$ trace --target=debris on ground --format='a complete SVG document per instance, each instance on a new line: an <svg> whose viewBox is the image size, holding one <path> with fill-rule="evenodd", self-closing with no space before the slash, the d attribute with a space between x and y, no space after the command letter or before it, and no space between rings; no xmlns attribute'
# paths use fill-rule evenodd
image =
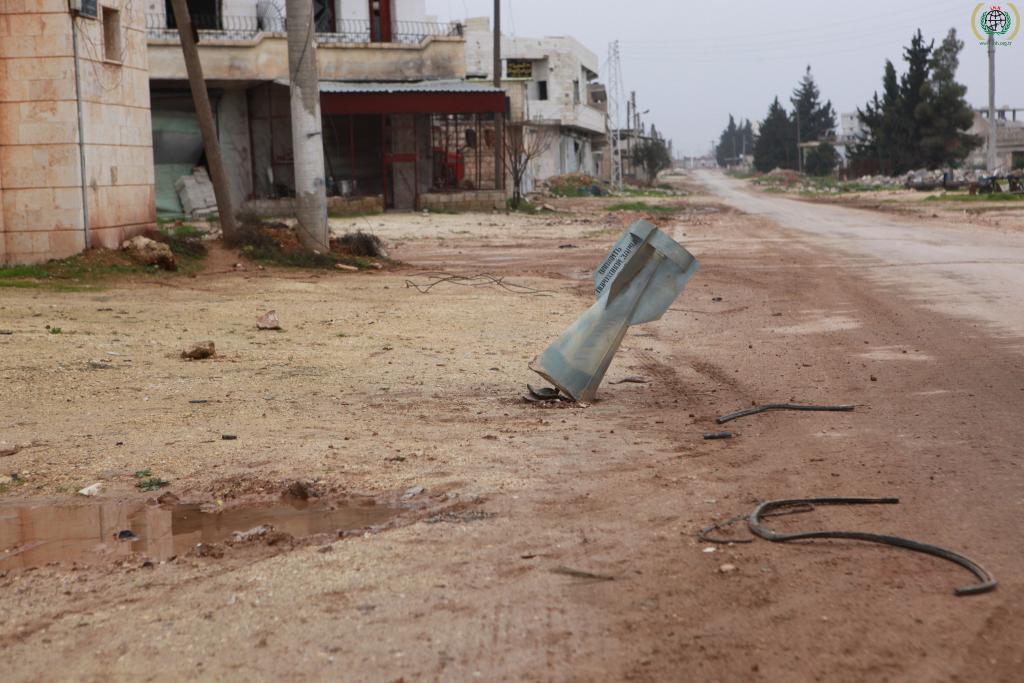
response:
<svg viewBox="0 0 1024 683"><path fill-rule="evenodd" d="M425 487L421 485L417 485L406 490L402 497L403 500L408 500L417 496L421 494L425 491Z"/></svg>
<svg viewBox="0 0 1024 683"><path fill-rule="evenodd" d="M734 573L738 571L738 567L736 565L729 563L725 563L720 566L718 571L723 574L727 574Z"/></svg>
<svg viewBox="0 0 1024 683"><path fill-rule="evenodd" d="M257 329L262 330L266 330L279 331L283 329L278 315L275 310L270 310L257 319Z"/></svg>
<svg viewBox="0 0 1024 683"><path fill-rule="evenodd" d="M236 542L242 543L251 541L265 536L273 530L272 526L264 524L257 526L246 531L234 531L231 538Z"/></svg>
<svg viewBox="0 0 1024 683"><path fill-rule="evenodd" d="M698 268L697 260L670 237L647 221L637 221L624 232L594 274L596 302L530 365L532 369L567 395L578 401L591 402L595 396L610 362L617 351L628 326L659 320L679 295Z"/></svg>
<svg viewBox="0 0 1024 683"><path fill-rule="evenodd" d="M298 500L307 500L312 497L317 497L318 495L307 482L296 480L288 485L281 496Z"/></svg>
<svg viewBox="0 0 1024 683"><path fill-rule="evenodd" d="M216 356L216 349L214 341L207 341L203 342L198 342L194 344L188 349L181 352L181 358L189 360L199 360L208 359Z"/></svg>
<svg viewBox="0 0 1024 683"><path fill-rule="evenodd" d="M537 295L546 296L555 293L549 290L539 290L523 285L507 282L504 277L496 277L485 273L471 276L454 275L446 273L425 273L423 277L429 277L430 281L426 283L418 283L413 280L405 280L405 288L414 288L424 295L439 284L446 283L470 287L478 287L494 285L514 294Z"/></svg>
<svg viewBox="0 0 1024 683"><path fill-rule="evenodd" d="M648 384L650 381L642 377L634 376L628 376L617 380L614 380L609 382L610 385L614 385L627 383L644 384Z"/></svg>
<svg viewBox="0 0 1024 683"><path fill-rule="evenodd" d="M615 581L615 576L598 574L585 571L579 570L564 566L559 566L550 570L552 573L559 574L581 579L603 581Z"/></svg>
<svg viewBox="0 0 1024 683"><path fill-rule="evenodd" d="M733 438L734 434L728 431L724 431L720 432L714 432L706 433L702 436L704 440L722 440L729 439Z"/></svg>
<svg viewBox="0 0 1024 683"><path fill-rule="evenodd" d="M338 263L334 267L338 270L348 272L359 272L359 269L360 268L346 264Z"/></svg>
<svg viewBox="0 0 1024 683"><path fill-rule="evenodd" d="M804 512L812 510L819 505L855 505L898 504L900 499L893 497L879 498L824 497L818 498L774 500L761 502L748 517L742 516L707 529L721 528L735 520L746 518L751 532L756 536L768 541L777 542L818 539L839 539L856 540L898 547L933 556L955 563L971 572L979 580L976 584L955 589L955 596L973 595L991 591L997 587L997 582L989 572L969 558L947 549L896 536L853 531L819 531L788 533L776 532L760 524L762 518L780 514L791 508Z"/></svg>
<svg viewBox="0 0 1024 683"><path fill-rule="evenodd" d="M174 186L185 213L195 218L211 215L217 213L217 203L212 182L205 167L195 167L191 175L180 176L175 182Z"/></svg>
<svg viewBox="0 0 1024 683"><path fill-rule="evenodd" d="M122 243L122 250L133 260L143 265L156 266L167 271L177 271L177 265L175 256L169 245L143 236L138 235Z"/></svg>
<svg viewBox="0 0 1024 683"><path fill-rule="evenodd" d="M351 256L373 258L381 258L385 259L389 257L383 241L377 235L358 230L354 232L347 232L341 236L332 238L330 242L331 250L336 253L346 254Z"/></svg>
<svg viewBox="0 0 1024 683"><path fill-rule="evenodd" d="M562 249L574 249L578 248L578 246L574 244L570 243L565 243L567 244L562 244L557 248Z"/></svg>
<svg viewBox="0 0 1024 683"><path fill-rule="evenodd" d="M736 411L717 418L716 423L721 424L740 418L770 411L783 410L817 412L815 411L828 412L853 412L856 406L851 404L829 405L810 405L790 403L771 403Z"/></svg>
<svg viewBox="0 0 1024 683"><path fill-rule="evenodd" d="M96 482L79 490L77 494L87 497L94 497L99 495L103 491L104 487L101 482Z"/></svg>

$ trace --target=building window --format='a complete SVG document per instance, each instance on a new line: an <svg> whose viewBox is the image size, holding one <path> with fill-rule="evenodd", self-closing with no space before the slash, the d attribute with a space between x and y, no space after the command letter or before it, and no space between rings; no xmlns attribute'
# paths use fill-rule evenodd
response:
<svg viewBox="0 0 1024 683"><path fill-rule="evenodd" d="M578 105L581 101L580 90L580 81L576 79L573 83L573 100L574 104Z"/></svg>
<svg viewBox="0 0 1024 683"><path fill-rule="evenodd" d="M506 61L506 77L510 79L533 79L533 66L532 61L520 59L510 59Z"/></svg>
<svg viewBox="0 0 1024 683"><path fill-rule="evenodd" d="M220 0L186 0L191 22L194 28L198 30L222 30L223 26L221 15ZM170 0L165 1L165 14L167 21L167 27L171 29L177 28L172 6Z"/></svg>
<svg viewBox="0 0 1024 683"><path fill-rule="evenodd" d="M548 81L538 81L538 100L544 101L548 99Z"/></svg>
<svg viewBox="0 0 1024 683"><path fill-rule="evenodd" d="M106 61L121 62L123 59L123 50L120 11L106 7L102 7L102 16L104 56Z"/></svg>

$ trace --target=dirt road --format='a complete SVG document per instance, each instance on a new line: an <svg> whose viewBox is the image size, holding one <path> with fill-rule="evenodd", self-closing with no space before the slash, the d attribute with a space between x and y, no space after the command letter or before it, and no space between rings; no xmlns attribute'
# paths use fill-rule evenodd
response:
<svg viewBox="0 0 1024 683"><path fill-rule="evenodd" d="M694 189L683 212L654 218L702 259L702 270L664 320L631 330L608 380L640 375L648 384L608 384L589 408L540 409L520 402L529 360L593 300L588 275L630 216L607 213L596 199L561 203L571 213L529 218L493 215L389 217L367 225L397 245L395 255L412 266L398 274L346 275L278 271L212 274L177 289L139 281L96 294L11 289L0 294L2 377L0 424L5 441L42 443L0 460L0 471L26 474L0 501L8 506L41 496L68 500L76 487L102 479L109 498L134 498L132 471L151 466L186 501L272 494L295 478L312 478L320 489L394 497L419 484L421 504L390 530L313 543L228 545L220 556L192 553L149 567L136 560L75 569L53 565L0 577L4 680L726 681L1017 681L1023 669L1024 589L1020 404L1024 383L1016 325L990 325L974 298L986 293L995 312L1010 295L979 266L974 279L923 262L902 270L867 248L886 236L858 239L851 217L825 233L808 231L805 218L840 216L826 208L751 200L720 180L704 178L731 203L770 215L743 214ZM968 573L942 560L854 542L712 545L695 540L698 528L749 511L758 500L828 495L899 496L901 505L816 511L772 520L776 529L847 528L893 533L953 548L983 563L1002 583L991 594L957 599L951 590L972 581ZM703 441L717 415L758 402L858 403L856 413L773 413L736 421L732 441ZM543 297L443 284L424 295L404 285L420 268L469 274L484 271L543 290ZM176 356L183 343L214 338L225 357L211 363L185 363ZM256 333L255 315L275 306L286 324L283 333ZM955 234L944 227L925 243L954 253ZM118 367L95 371L87 361L110 350ZM965 250L995 237L971 231L959 238Z"/></svg>

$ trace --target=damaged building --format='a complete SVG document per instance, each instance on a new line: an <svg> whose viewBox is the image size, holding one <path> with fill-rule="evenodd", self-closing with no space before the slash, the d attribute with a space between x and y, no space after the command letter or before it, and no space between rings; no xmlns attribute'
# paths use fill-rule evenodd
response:
<svg viewBox="0 0 1024 683"><path fill-rule="evenodd" d="M607 157L607 96L604 86L598 83L598 57L572 37L523 38L503 36L501 41L502 65L501 83L510 101L510 121L530 123L528 130L544 134L548 140L545 150L532 164L526 179L527 191L537 182L553 176L575 173L599 175ZM466 25L466 75L469 80L493 82L493 35L489 17L468 19Z"/></svg>
<svg viewBox="0 0 1024 683"><path fill-rule="evenodd" d="M29 2L0 2L0 264L37 262L74 255L91 246L116 248L126 238L155 226L153 171L144 15L131 0L105 0L81 3L81 12L70 11L68 0L33 0Z"/></svg>
<svg viewBox="0 0 1024 683"><path fill-rule="evenodd" d="M314 5L328 195L332 212L443 208L490 209L504 206L503 182L497 163L496 119L505 112L505 94L490 85L465 81L465 37L461 23L440 23L426 14L424 0L310 0ZM289 213L294 183L284 0L187 0L199 37L199 50L219 132L221 150L230 173L230 189L235 205L261 213ZM176 28L168 0L146 0L157 205L161 213L181 213L182 207L176 184L206 162Z"/></svg>

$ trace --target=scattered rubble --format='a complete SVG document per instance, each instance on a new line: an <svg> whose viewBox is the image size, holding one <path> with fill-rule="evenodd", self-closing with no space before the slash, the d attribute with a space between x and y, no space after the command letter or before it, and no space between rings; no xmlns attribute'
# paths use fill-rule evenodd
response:
<svg viewBox="0 0 1024 683"><path fill-rule="evenodd" d="M217 213L217 204L213 186L206 169L202 167L198 167L193 170L192 175L179 177L175 184L175 188L185 213L195 218L207 216Z"/></svg>
<svg viewBox="0 0 1024 683"><path fill-rule="evenodd" d="M181 352L181 358L189 360L199 360L208 359L216 356L216 350L214 341L195 342L189 349Z"/></svg>
<svg viewBox="0 0 1024 683"><path fill-rule="evenodd" d="M168 245L140 235L127 240L122 244L122 248L132 260L147 266L156 266L164 270L171 271L177 271L177 263L173 252Z"/></svg>
<svg viewBox="0 0 1024 683"><path fill-rule="evenodd" d="M79 490L77 494L87 497L95 497L102 493L104 487L101 482L97 482Z"/></svg>
<svg viewBox="0 0 1024 683"><path fill-rule="evenodd" d="M279 317L275 310L270 310L257 319L257 328L260 330L280 331L282 328Z"/></svg>

